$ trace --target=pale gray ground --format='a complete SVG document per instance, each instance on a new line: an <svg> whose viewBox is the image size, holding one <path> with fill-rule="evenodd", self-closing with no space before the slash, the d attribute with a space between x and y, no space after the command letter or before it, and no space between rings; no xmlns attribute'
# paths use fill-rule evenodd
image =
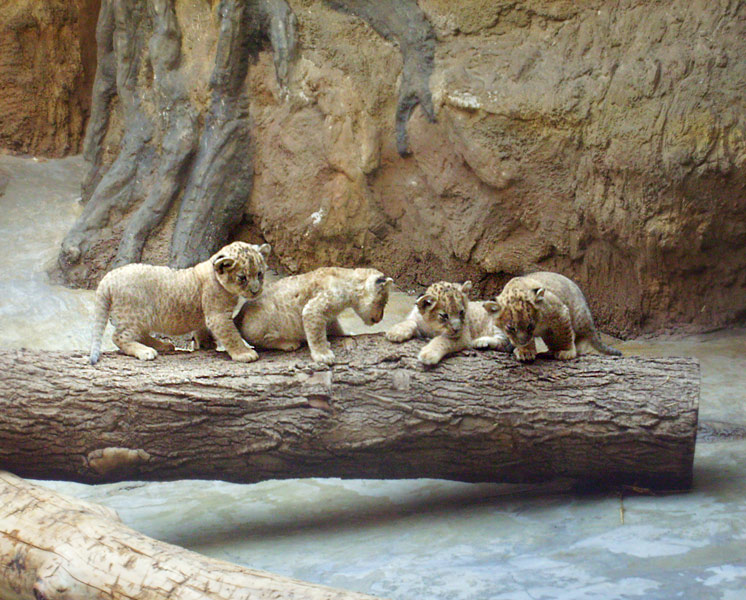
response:
<svg viewBox="0 0 746 600"><path fill-rule="evenodd" d="M701 434L696 453L694 490L684 495L624 497L624 524L620 517L620 498L609 495L583 496L567 493L561 485L540 486L474 485L428 480L400 481L289 480L242 486L217 482L125 483L93 487L63 482L46 482L51 488L114 507L127 524L151 536L213 556L311 581L397 599L495 600L668 598L740 600L746 598L746 441L737 435L746 422L746 330L741 329L685 338L627 342L619 346L628 354L697 356L701 360L703 377L700 419L709 432L706 440ZM79 181L85 166L79 157L45 162L0 156L0 168L11 176L0 202L0 348L88 349L93 293L50 285L43 271L78 211ZM384 329L407 314L413 299L397 293L377 330ZM343 320L344 326L365 329L352 313Z"/></svg>

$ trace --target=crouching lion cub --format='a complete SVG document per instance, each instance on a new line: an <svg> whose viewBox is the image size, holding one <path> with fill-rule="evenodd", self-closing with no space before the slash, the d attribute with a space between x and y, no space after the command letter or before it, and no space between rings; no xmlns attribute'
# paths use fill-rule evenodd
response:
<svg viewBox="0 0 746 600"><path fill-rule="evenodd" d="M392 327L386 334L388 340L394 342L403 342L416 336L433 338L420 352L418 357L421 362L427 365L434 365L447 355L469 348L509 350L509 343L507 337L494 323L490 315L485 309L482 302L469 302L468 293L473 285L468 281L462 284L439 282L430 286L423 295L418 298L415 306L405 320Z"/></svg>
<svg viewBox="0 0 746 600"><path fill-rule="evenodd" d="M590 345L602 353L619 356L621 352L604 344L595 328L592 316L584 296L578 286L565 276L550 272L538 272L511 279L496 299L485 303L485 308L493 314L497 325L505 331L515 347L514 354L519 361L532 361L536 356L535 338L540 336L555 357L562 360L571 359L587 351Z"/></svg>
<svg viewBox="0 0 746 600"><path fill-rule="evenodd" d="M173 350L173 345L151 337L151 333L178 335L207 327L227 351L233 360L244 362L255 361L259 355L245 344L232 320L232 314L239 295L251 299L262 292L266 261L272 247L267 244L257 246L242 242L233 242L220 250L209 259L190 268L174 270L168 267L142 264L132 264L117 268L106 274L99 284L96 293L95 319L90 357L91 364L95 364L100 357L101 339L109 316L116 327L112 339L122 352L142 360L153 360L160 351Z"/></svg>
<svg viewBox="0 0 746 600"><path fill-rule="evenodd" d="M358 268L323 267L308 273L284 278L270 285L261 297L244 304L235 320L242 335L249 343L264 348L291 351L300 347L303 341L307 341L313 361L333 365L335 358L326 335L345 335L336 317L346 308L351 307L366 325L370 326L381 321L393 281L376 269Z"/></svg>

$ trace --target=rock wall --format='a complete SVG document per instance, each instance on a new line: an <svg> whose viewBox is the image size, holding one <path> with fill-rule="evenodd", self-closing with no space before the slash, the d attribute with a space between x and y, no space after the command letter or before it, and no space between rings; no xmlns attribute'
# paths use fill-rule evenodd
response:
<svg viewBox="0 0 746 600"><path fill-rule="evenodd" d="M234 235L267 239L281 265L293 273L328 264L375 265L394 277L403 288L416 287L440 279L473 279L481 295L495 293L510 276L532 269L558 270L576 279L586 292L601 328L622 335L676 329L703 330L743 320L746 315L746 18L746 5L736 1L480 0L388 0L370 4L359 0L288 0L295 19L296 47L282 55L273 36L253 54L241 91L249 110L242 136L251 136L252 181L245 189L244 227ZM226 2L174 1L179 59L168 67L179 71L196 129L204 127L221 25L219 12ZM61 262L70 282L93 285L117 253L130 210L112 210L103 228L107 242L90 244L90 253L70 253L95 268L80 271ZM113 98L93 168L95 183L116 160L127 121L120 90ZM144 245L143 260L165 261L178 211L178 198ZM161 106L162 86L143 84L144 106ZM167 128L146 142L154 153ZM148 52L147 31L140 51ZM143 66L143 81L153 73Z"/></svg>
<svg viewBox="0 0 746 600"><path fill-rule="evenodd" d="M329 262L371 263L383 266L401 285L426 284L437 278L476 279L483 293L495 293L508 277L531 269L558 270L577 279L586 291L600 325L621 335L683 327L699 330L743 319L746 308L746 60L746 7L739 2L531 1L519 2L420 0L419 5L436 32L435 66L430 81L437 123L432 123L417 109L408 127L411 155L403 158L396 153L393 116L402 67L400 53L360 18L336 13L320 2L292 3L298 15L301 53L285 97L276 86L267 60L256 65L251 81L257 145L256 178L248 212L287 266L296 271Z"/></svg>
<svg viewBox="0 0 746 600"><path fill-rule="evenodd" d="M95 22L101 0L15 0L0 4L0 109L0 148L17 153L57 157L80 152L85 124L90 109L92 84L96 65L95 42Z"/></svg>

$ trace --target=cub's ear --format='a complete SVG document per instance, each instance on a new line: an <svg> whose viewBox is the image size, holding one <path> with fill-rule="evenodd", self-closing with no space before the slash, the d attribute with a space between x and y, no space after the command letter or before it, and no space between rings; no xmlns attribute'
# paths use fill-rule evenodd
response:
<svg viewBox="0 0 746 600"><path fill-rule="evenodd" d="M416 301L416 305L417 305L420 312L424 312L428 308L434 303L434 298L428 294L424 294L419 297Z"/></svg>
<svg viewBox="0 0 746 600"><path fill-rule="evenodd" d="M271 245L266 243L259 246L254 246L257 250L263 257L266 260L269 256L271 252Z"/></svg>
<svg viewBox="0 0 746 600"><path fill-rule="evenodd" d="M381 288L389 292L393 285L393 279L389 277L381 276L375 280L376 287Z"/></svg>
<svg viewBox="0 0 746 600"><path fill-rule="evenodd" d="M468 294L471 291L472 287L472 283L469 279L462 284L461 285L461 290L464 294Z"/></svg>
<svg viewBox="0 0 746 600"><path fill-rule="evenodd" d="M497 313L502 309L501 304L498 297L494 301L487 301L483 303L483 307L490 313Z"/></svg>
<svg viewBox="0 0 746 600"><path fill-rule="evenodd" d="M233 258L225 256L221 254L216 257L213 262L214 269L217 273L222 274L230 270L235 266L236 262Z"/></svg>
<svg viewBox="0 0 746 600"><path fill-rule="evenodd" d="M545 288L536 288L532 291L534 291L534 301L538 303L540 303L544 301L545 292Z"/></svg>

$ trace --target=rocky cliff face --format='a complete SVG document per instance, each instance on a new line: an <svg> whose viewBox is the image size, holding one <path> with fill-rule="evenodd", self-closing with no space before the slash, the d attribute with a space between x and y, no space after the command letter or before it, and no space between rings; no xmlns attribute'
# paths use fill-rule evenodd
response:
<svg viewBox="0 0 746 600"><path fill-rule="evenodd" d="M15 0L0 5L0 124L0 147L18 153L57 156L80 152L85 124L90 107L90 92L96 65L94 31L100 0Z"/></svg>
<svg viewBox="0 0 746 600"><path fill-rule="evenodd" d="M426 283L438 278L475 278L484 293L495 292L508 276L530 269L558 270L578 280L589 296L598 321L613 332L630 334L688 324L696 328L714 327L741 318L746 307L746 104L742 92L746 83L746 8L734 2L454 2L422 0L418 4L436 32L434 71L429 81L437 122L432 124L418 108L408 126L411 156L403 158L396 153L393 113L403 70L399 51L358 18L337 14L314 2L298 8L302 51L285 98L275 86L268 65L257 64L251 81L258 147L255 182L248 213L292 269L306 269L321 261L368 262L381 265L401 283Z"/></svg>
<svg viewBox="0 0 746 600"><path fill-rule="evenodd" d="M106 96L108 118L98 120L98 135L89 135L88 215L62 254L61 267L70 282L92 285L116 255L166 261L188 203L218 195L241 199L243 226L228 218L233 235L262 237L272 244L279 262L292 272L327 264L376 264L406 288L438 279L473 279L482 295L496 292L508 277L532 269L558 270L576 279L586 292L601 327L622 335L676 328L706 329L744 319L746 304L746 6L738 2L546 1L346 0L263 0L258 13L230 21L231 2L160 1L144 12L111 20L111 39L127 31L128 51L112 45L107 68L117 74ZM236 87L215 93L228 32L252 30L243 47L250 59L247 68L229 71ZM209 123L234 127L224 140L245 140L246 147L225 149L233 162L216 171L202 157L215 135ZM145 229L132 227L133 217L155 192L162 215ZM132 141L136 130L138 169L123 170ZM238 108L227 117L215 112L222 99L238 98ZM210 246L179 243L194 250L176 257L199 260ZM222 216L211 214L195 222L206 229ZM232 168L241 184L226 188ZM132 251L131 239L143 238L140 250ZM168 133L179 130L186 136L169 140ZM127 187L127 171L138 187ZM118 194L124 205L108 202Z"/></svg>

